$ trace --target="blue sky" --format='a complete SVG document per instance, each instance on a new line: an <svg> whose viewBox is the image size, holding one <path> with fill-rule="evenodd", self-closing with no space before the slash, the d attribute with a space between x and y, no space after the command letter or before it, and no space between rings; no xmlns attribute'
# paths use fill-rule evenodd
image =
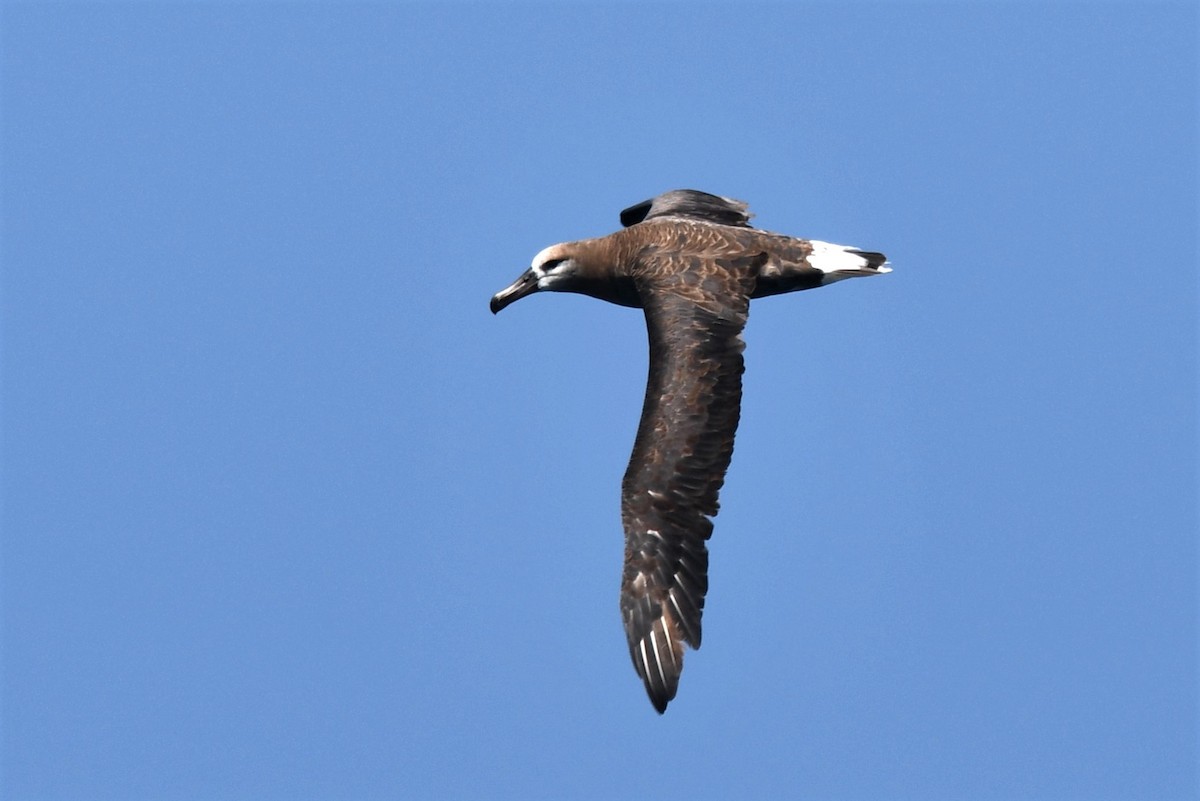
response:
<svg viewBox="0 0 1200 801"><path fill-rule="evenodd" d="M323 799L444 798L1180 799L1197 797L1197 10L1195 4L996 4L554 5L6 3L1 9L3 429L1 795L15 799ZM622 545L617 494L641 407L647 352L641 314L574 295L537 295L493 318L486 303L547 244L614 231L620 208L678 186L747 199L761 227L887 252L893 274L755 302L751 310L742 423L712 543L704 648L688 654L679 696L662 718L653 711L629 662L617 607Z"/></svg>

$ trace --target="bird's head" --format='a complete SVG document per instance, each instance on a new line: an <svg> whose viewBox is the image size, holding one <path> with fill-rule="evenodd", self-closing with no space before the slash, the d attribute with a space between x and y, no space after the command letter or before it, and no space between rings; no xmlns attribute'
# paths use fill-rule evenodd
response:
<svg viewBox="0 0 1200 801"><path fill-rule="evenodd" d="M528 295L542 290L559 291L569 291L580 265L571 254L568 243L549 246L539 252L534 258L530 268L523 273L510 285L493 296L490 303L490 309L495 314L512 303Z"/></svg>

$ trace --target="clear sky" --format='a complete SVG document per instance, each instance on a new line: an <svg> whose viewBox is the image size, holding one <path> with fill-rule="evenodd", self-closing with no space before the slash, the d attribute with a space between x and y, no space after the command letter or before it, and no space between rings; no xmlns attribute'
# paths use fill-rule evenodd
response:
<svg viewBox="0 0 1200 801"><path fill-rule="evenodd" d="M2 796L6 799L1181 799L1197 797L1197 7L1194 3L555 5L6 3L1 8L2 110ZM493 318L487 301L550 243L611 232L622 207L680 186L746 199L764 228L887 252L893 274L753 303L742 423L713 541L703 649L688 653L679 696L663 718L654 713L630 664L617 606L622 550L618 490L640 412L647 354L641 313L573 295L535 295Z"/></svg>

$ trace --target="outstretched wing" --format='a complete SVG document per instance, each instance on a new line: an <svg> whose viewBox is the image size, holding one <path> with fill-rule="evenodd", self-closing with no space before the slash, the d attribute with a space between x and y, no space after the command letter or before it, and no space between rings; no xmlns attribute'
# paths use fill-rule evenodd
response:
<svg viewBox="0 0 1200 801"><path fill-rule="evenodd" d="M748 205L744 202L695 190L673 190L624 209L619 216L623 227L629 227L649 219L666 216L683 217L732 226L750 228L748 222L752 215L748 212Z"/></svg>
<svg viewBox="0 0 1200 801"><path fill-rule="evenodd" d="M740 335L746 322L756 257L708 261L677 253L666 258L678 262L639 282L650 342L649 376L640 426L622 488L622 519L626 538L621 607L633 663L659 713L676 694L683 658L683 642L697 649L701 641L701 618L707 586L707 541L712 531L711 517L718 512L718 494L731 458L735 432L739 420L744 344Z"/></svg>

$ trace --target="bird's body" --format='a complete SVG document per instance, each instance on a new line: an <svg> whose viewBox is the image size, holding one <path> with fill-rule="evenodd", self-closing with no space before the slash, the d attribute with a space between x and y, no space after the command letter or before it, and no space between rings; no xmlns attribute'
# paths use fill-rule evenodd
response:
<svg viewBox="0 0 1200 801"><path fill-rule="evenodd" d="M605 237L555 245L540 251L529 270L491 300L493 313L538 290L578 292L617 304L644 308L650 344L649 374L641 422L622 486L622 519L626 540L621 606L633 663L659 713L676 694L685 643L698 649L701 639L701 618L707 586L707 546L739 419L744 345L741 337L751 299L821 286L844 278L888 272L883 255L750 228L745 204L693 190L675 190L625 210L620 219L626 227Z"/></svg>

